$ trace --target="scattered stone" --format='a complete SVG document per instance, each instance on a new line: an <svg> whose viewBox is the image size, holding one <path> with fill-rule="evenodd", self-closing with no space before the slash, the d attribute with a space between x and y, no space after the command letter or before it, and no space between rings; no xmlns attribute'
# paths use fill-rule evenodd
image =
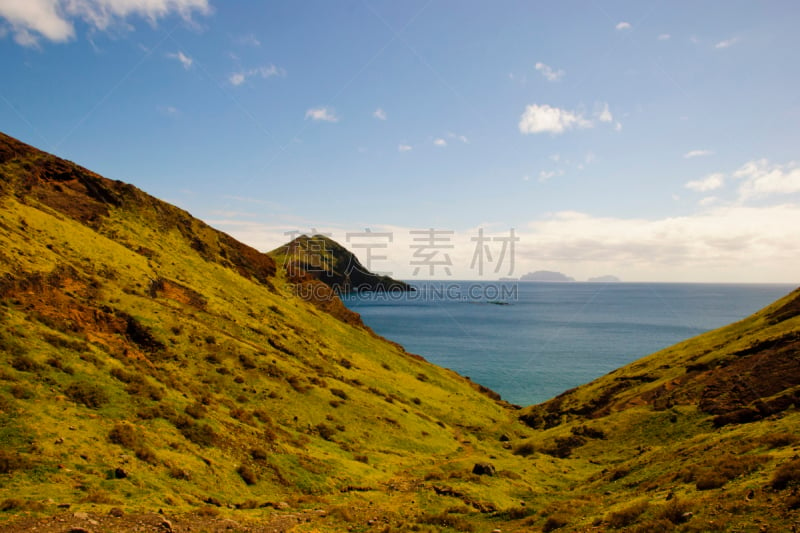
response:
<svg viewBox="0 0 800 533"><path fill-rule="evenodd" d="M87 519L88 523L95 526L99 525L99 522L97 520L91 519Z"/></svg>
<svg viewBox="0 0 800 533"><path fill-rule="evenodd" d="M74 527L69 529L67 533L91 533L90 531L84 528L80 527Z"/></svg>
<svg viewBox="0 0 800 533"><path fill-rule="evenodd" d="M64 441L63 437L58 437L54 442L54 444L62 444Z"/></svg>
<svg viewBox="0 0 800 533"><path fill-rule="evenodd" d="M163 529L168 532L172 532L173 531L173 527L171 522L167 519L163 519L160 524L159 527Z"/></svg>
<svg viewBox="0 0 800 533"><path fill-rule="evenodd" d="M472 469L472 473L480 476L481 475L494 476L496 472L495 467L490 463L476 463Z"/></svg>
<svg viewBox="0 0 800 533"><path fill-rule="evenodd" d="M275 504L275 508L279 510L287 510L291 508L291 507L288 503L284 502L277 502L279 503Z"/></svg>
<svg viewBox="0 0 800 533"><path fill-rule="evenodd" d="M128 473L125 469L121 468L116 468L114 471L114 477L117 479L123 479L127 478L129 474Z"/></svg>
<svg viewBox="0 0 800 533"><path fill-rule="evenodd" d="M217 499L213 497L207 497L204 501L204 503L218 507L222 507L222 503Z"/></svg>
<svg viewBox="0 0 800 533"><path fill-rule="evenodd" d="M109 515L119 518L125 515L124 511L121 508L115 507L114 507L109 510Z"/></svg>
<svg viewBox="0 0 800 533"><path fill-rule="evenodd" d="M499 437L499 441L502 442L507 442L511 440L509 436L506 434L504 434Z"/></svg>
<svg viewBox="0 0 800 533"><path fill-rule="evenodd" d="M71 504L67 503L61 503L56 506L60 509L66 509L70 508Z"/></svg>
<svg viewBox="0 0 800 533"><path fill-rule="evenodd" d="M89 518L89 517L88 513L79 511L73 514L73 517L78 519L85 520Z"/></svg>

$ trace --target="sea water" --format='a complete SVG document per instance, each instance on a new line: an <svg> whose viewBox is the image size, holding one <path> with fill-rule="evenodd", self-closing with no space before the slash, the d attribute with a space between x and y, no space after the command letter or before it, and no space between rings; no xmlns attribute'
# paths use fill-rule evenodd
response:
<svg viewBox="0 0 800 533"><path fill-rule="evenodd" d="M410 282L418 291L407 293L365 293L349 295L343 298L349 308L361 314L363 321L377 333L402 345L410 352L420 354L433 363L453 370L496 391L506 400L521 405L540 403L568 389L590 381L637 359L686 339L744 318L793 290L793 285L759 284L593 283L480 282Z"/></svg>

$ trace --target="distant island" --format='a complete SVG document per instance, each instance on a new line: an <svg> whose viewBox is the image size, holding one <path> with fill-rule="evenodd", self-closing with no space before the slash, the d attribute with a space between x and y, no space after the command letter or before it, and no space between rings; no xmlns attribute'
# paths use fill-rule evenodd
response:
<svg viewBox="0 0 800 533"><path fill-rule="evenodd" d="M520 277L520 281L556 282L574 282L575 279L559 272L547 271L541 270L543 271L537 271L525 274Z"/></svg>
<svg viewBox="0 0 800 533"><path fill-rule="evenodd" d="M612 275L605 275L601 276L588 278L587 282L602 283L618 283L622 280L616 276Z"/></svg>

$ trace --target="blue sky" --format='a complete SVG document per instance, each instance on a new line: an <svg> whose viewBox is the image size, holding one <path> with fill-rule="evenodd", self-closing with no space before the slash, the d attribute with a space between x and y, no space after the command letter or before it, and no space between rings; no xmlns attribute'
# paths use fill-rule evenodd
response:
<svg viewBox="0 0 800 533"><path fill-rule="evenodd" d="M799 6L794 2L709 1L705 2L592 1L578 2L377 1L51 0L0 0L0 130L110 177L128 181L263 250L280 246L289 231L323 231L346 244L380 243L369 266L404 278L447 277L442 265L414 273L415 229L446 230L435 258L449 260L450 277L489 279L544 269L561 271L579 279L611 273L630 281L800 282L800 179L798 131L800 120ZM489 237L486 269L473 269L479 228ZM513 228L516 244L498 265L503 241ZM366 228L392 235L392 239L351 235Z"/></svg>

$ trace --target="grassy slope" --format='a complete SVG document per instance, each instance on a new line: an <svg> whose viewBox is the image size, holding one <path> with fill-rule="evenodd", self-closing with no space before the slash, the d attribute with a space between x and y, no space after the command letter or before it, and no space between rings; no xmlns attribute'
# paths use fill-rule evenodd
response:
<svg viewBox="0 0 800 533"><path fill-rule="evenodd" d="M798 412L792 407L747 424L713 425L716 414L701 410L704 391L713 386L737 408L752 405L724 383L727 371L749 358L734 354L771 339L787 339L800 328L791 296L751 318L660 352L542 405L526 409L522 417L537 429L520 424L517 415L453 373L429 364L358 326L295 297L284 273L188 215L124 185L103 181L102 205L83 196L81 184L67 179L75 170L57 162L60 192L39 171L55 158L14 145L14 157L0 158L0 491L1 520L56 512L58 502L101 513L120 505L128 511L220 512L246 522L286 513L263 504L285 501L293 508L324 508L328 515L298 528L308 530L368 529L367 520L375 517L390 530L486 530L521 531L623 526L644 531L789 530L792 523L793 489L772 488L774 472L797 455ZM478 461L489 461L498 469L495 477L470 474ZM748 383L765 383L765 361L755 361ZM714 474L724 473L721 486L700 491L697 484L719 484ZM796 391L796 383L764 399ZM116 468L122 468L128 477L115 479Z"/></svg>
<svg viewBox="0 0 800 533"><path fill-rule="evenodd" d="M0 477L2 496L24 501L97 504L121 503L144 510L163 506L190 511L210 498L225 504L333 498L334 503L359 497L360 492L339 492L348 487L382 489L398 480L411 487L439 461L470 470L474 461L495 452L496 435L518 425L506 409L462 377L428 363L360 327L351 326L295 297L280 271L263 284L199 253L220 247L220 235L196 221L189 221L200 245L167 222L183 217L177 209L123 190L121 204L88 225L36 200L36 190L51 185L37 182L33 193L0 195L0 276L4 277L0 321L0 436L6 473ZM3 165L5 192L17 192L24 165L16 159ZM498 477L494 505L506 506L517 483ZM238 471L243 466L254 475L249 486ZM113 479L116 467L131 474L124 479Z"/></svg>

